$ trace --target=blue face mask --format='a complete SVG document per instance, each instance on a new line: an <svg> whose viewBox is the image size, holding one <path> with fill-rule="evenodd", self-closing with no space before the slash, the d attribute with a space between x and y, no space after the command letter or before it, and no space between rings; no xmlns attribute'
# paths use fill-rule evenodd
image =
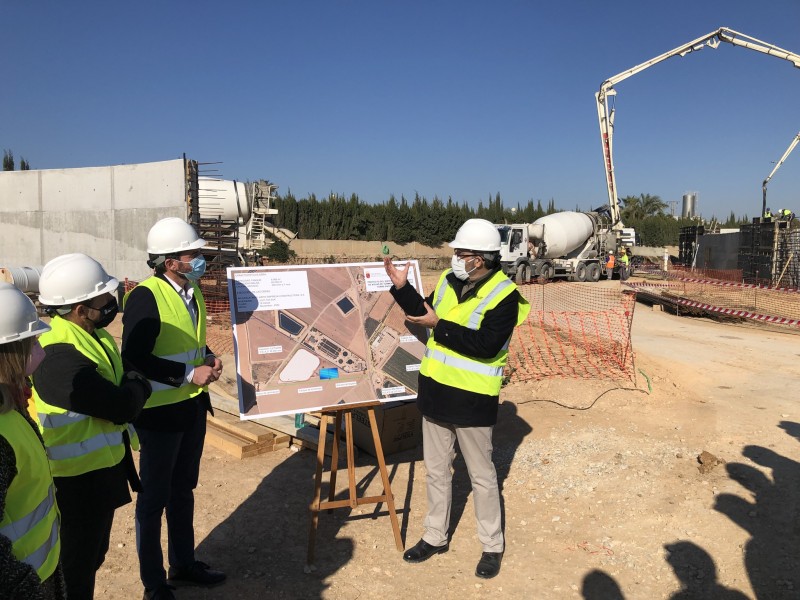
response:
<svg viewBox="0 0 800 600"><path fill-rule="evenodd" d="M206 268L206 263L205 259L202 255L194 258L188 262L180 261L181 263L190 265L192 269L191 272L181 273L183 276L192 281L197 281L204 275Z"/></svg>

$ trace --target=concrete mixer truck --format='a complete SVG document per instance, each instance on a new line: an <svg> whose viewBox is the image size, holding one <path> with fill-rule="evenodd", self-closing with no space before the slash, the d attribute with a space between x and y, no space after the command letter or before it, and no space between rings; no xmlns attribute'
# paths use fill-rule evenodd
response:
<svg viewBox="0 0 800 600"><path fill-rule="evenodd" d="M611 279L614 273L618 272L621 279L627 279L628 271L617 266L613 271L606 268L609 252L615 255L622 246L619 230L613 228L607 209L587 212L560 212L544 216L529 224L497 225L501 238L501 262L504 272L518 283L526 283L537 277L546 280L556 278L568 278L575 281L598 281L601 277Z"/></svg>

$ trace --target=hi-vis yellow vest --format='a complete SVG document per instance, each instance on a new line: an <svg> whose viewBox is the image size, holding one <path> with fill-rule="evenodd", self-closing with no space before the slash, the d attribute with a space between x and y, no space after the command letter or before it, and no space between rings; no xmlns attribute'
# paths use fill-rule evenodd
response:
<svg viewBox="0 0 800 600"><path fill-rule="evenodd" d="M187 306L171 284L157 277L151 277L138 284L149 289L155 298L161 322L160 330L152 353L159 358L197 366L202 365L205 359L206 337L206 308L202 294L198 286L192 283L198 310L196 327ZM177 388L151 379L152 393L144 408L149 408L173 404L196 396L206 389L191 383L185 383ZM124 297L125 303L131 292Z"/></svg>
<svg viewBox="0 0 800 600"><path fill-rule="evenodd" d="M34 381L33 395L37 411L37 417L54 478L74 476L116 465L123 459L125 452L123 433L127 428L133 448L138 450L138 438L131 424L119 425L106 420L67 410L46 403L39 395ZM96 365L98 374L116 385L120 384L123 374L123 368L119 351L112 336L103 329L94 330L99 342L82 328L62 317L57 316L51 319L51 330L40 336L39 341L43 348L52 344L65 343L72 346Z"/></svg>
<svg viewBox="0 0 800 600"><path fill-rule="evenodd" d="M502 384L504 366L507 362L509 339L497 355L489 359L480 359L464 355L437 343L433 335L428 338L427 347L420 368L420 373L442 384L486 395L498 395ZM501 271L497 272L477 290L476 294L460 304L455 292L447 280L448 270L441 276L433 297L433 307L438 317L464 326L474 330L479 329L485 313L495 307L517 288L515 284ZM517 326L524 322L530 310L529 302L520 296L518 308Z"/></svg>
<svg viewBox="0 0 800 600"><path fill-rule="evenodd" d="M55 490L45 450L29 422L15 409L0 415L0 435L7 440L14 452L17 472L6 493L5 504L0 523L0 534L11 540L13 556L35 569L41 581L47 580L56 570L60 553L60 517L55 498Z"/></svg>

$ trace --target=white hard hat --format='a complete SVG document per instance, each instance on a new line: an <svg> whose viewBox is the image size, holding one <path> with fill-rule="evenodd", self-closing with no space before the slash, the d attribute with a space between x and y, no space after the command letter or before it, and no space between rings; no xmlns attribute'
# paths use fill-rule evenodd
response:
<svg viewBox="0 0 800 600"><path fill-rule="evenodd" d="M466 249L487 252L496 252L500 250L501 237L498 230L492 223L484 219L473 218L466 221L459 229L456 234L454 241L450 242L449 246L456 249Z"/></svg>
<svg viewBox="0 0 800 600"><path fill-rule="evenodd" d="M203 247L206 243L189 223L177 217L169 217L160 220L152 226L147 237L147 253L154 255L161 255L178 253Z"/></svg>
<svg viewBox="0 0 800 600"><path fill-rule="evenodd" d="M79 253L61 255L53 259L44 266L39 282L39 300L42 304L52 306L63 306L85 301L108 292L114 292L120 284L117 279L108 275L101 264L89 256Z"/></svg>
<svg viewBox="0 0 800 600"><path fill-rule="evenodd" d="M0 313L0 345L13 342L43 333L50 330L50 326L40 320L33 302L21 291L9 283L0 282L0 306L4 307Z"/></svg>

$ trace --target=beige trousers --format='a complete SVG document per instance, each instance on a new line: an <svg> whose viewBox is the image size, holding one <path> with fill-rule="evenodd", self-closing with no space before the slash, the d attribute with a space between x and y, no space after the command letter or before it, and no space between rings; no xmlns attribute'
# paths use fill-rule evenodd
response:
<svg viewBox="0 0 800 600"><path fill-rule="evenodd" d="M500 498L495 466L492 461L492 427L466 427L444 423L423 417L423 451L426 470L428 512L424 521L425 531L421 539L432 545L441 546L448 542L452 496L452 466L455 455L454 445L457 438L471 480L478 536L485 552L504 552Z"/></svg>

